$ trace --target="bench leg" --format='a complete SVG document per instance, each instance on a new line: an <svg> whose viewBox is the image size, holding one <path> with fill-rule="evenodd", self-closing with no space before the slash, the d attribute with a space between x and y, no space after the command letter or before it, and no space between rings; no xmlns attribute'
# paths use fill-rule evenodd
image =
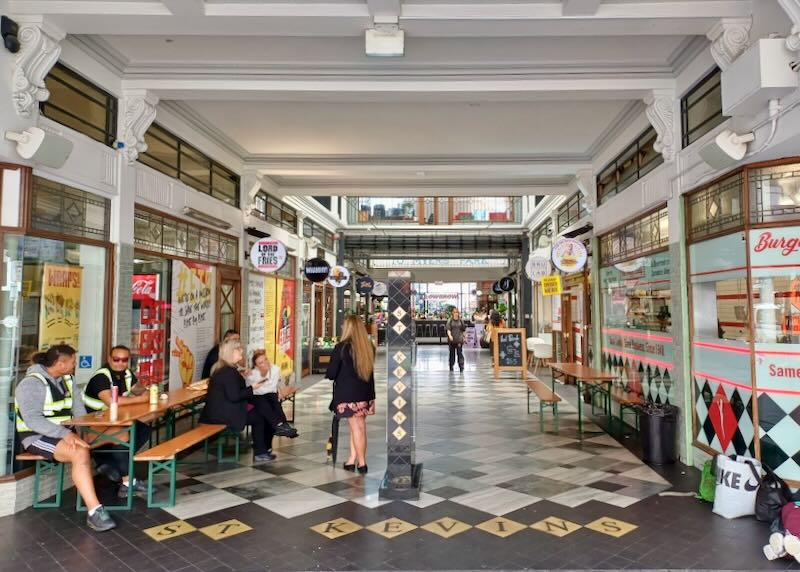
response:
<svg viewBox="0 0 800 572"><path fill-rule="evenodd" d="M32 508L57 508L61 506L64 480L64 464L55 461L37 460L36 465L34 479L33 501ZM55 491L54 500L49 502L42 502L40 499L41 483L42 477L51 472L55 477Z"/></svg>
<svg viewBox="0 0 800 572"><path fill-rule="evenodd" d="M530 397L531 393L530 389L528 389L527 394L527 413L530 414Z"/></svg>
<svg viewBox="0 0 800 572"><path fill-rule="evenodd" d="M540 398L539 403L539 412L540 430L543 434L544 432L544 421L543 417L544 413L544 403Z"/></svg>
<svg viewBox="0 0 800 572"><path fill-rule="evenodd" d="M150 508L162 508L175 506L176 498L176 460L175 458L164 461L150 461L148 464L148 479L147 506ZM167 472L169 475L169 495L167 501L158 501L154 500L155 484L154 486L155 475L161 472Z"/></svg>
<svg viewBox="0 0 800 572"><path fill-rule="evenodd" d="M558 434L559 426L558 406L558 402L554 402L553 404L554 426L554 427L556 434Z"/></svg>

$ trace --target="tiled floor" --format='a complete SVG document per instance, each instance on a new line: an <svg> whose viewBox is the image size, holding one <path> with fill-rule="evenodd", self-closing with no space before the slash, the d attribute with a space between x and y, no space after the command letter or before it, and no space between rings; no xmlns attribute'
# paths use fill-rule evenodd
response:
<svg viewBox="0 0 800 572"><path fill-rule="evenodd" d="M423 463L423 492L419 500L386 502L377 497L386 462L384 406L368 421L370 473L363 478L327 464L325 448L330 426L330 385L323 380L303 390L297 399L298 440L276 440L277 461L253 465L246 452L239 463L182 466L176 507L165 510L147 510L140 501L132 513L114 513L121 524L116 531L100 536L86 531L66 496L63 510L31 510L0 520L0 570L196 570L515 569L534 568L611 569L634 568L773 569L800 568L789 562L767 562L759 552L769 531L751 518L727 521L711 514L710 507L693 498L658 495L667 490L696 491L696 471L678 465L655 471L590 420L583 421L587 434L581 440L576 431L576 410L568 403L561 404L560 431L555 435L548 413L544 433L539 432L538 413L527 415L525 386L511 375L492 381L488 353L468 350L465 374L447 372L446 348L420 347L415 371L418 390L417 461ZM378 372L378 395L385 395L385 372ZM340 462L346 457L347 430L343 426ZM561 396L575 400L574 389L559 387Z"/></svg>

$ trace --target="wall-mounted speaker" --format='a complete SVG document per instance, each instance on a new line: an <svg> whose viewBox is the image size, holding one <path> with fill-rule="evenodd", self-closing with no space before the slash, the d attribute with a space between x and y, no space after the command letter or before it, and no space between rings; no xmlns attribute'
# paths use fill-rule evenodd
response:
<svg viewBox="0 0 800 572"><path fill-rule="evenodd" d="M44 166L55 168L61 168L67 160L73 149L73 144L70 140L55 134L48 133L37 127L30 127L21 133L6 131L5 138L17 142L16 151L23 159L31 159Z"/></svg>

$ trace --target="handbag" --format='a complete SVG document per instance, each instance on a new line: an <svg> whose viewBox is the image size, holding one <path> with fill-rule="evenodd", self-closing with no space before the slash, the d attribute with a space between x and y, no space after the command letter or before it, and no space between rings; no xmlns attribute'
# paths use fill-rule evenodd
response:
<svg viewBox="0 0 800 572"><path fill-rule="evenodd" d="M713 508L714 513L729 519L755 514L755 506L756 496L761 480L760 472L761 464L758 460L742 456L727 457L722 455L717 455L717 467L715 497Z"/></svg>
<svg viewBox="0 0 800 572"><path fill-rule="evenodd" d="M697 497L704 501L713 503L715 499L716 482L715 473L715 459L713 460L708 460L704 463L701 476L698 493Z"/></svg>
<svg viewBox="0 0 800 572"><path fill-rule="evenodd" d="M777 476L772 469L765 465L761 465L766 474L762 479L760 487L756 495L755 512L756 519L763 522L771 522L779 516L784 505L792 501L792 495L791 490L784 480Z"/></svg>

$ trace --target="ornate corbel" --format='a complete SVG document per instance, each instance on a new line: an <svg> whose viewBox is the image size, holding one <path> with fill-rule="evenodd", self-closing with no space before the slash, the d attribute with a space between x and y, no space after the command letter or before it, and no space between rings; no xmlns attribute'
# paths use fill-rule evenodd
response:
<svg viewBox="0 0 800 572"><path fill-rule="evenodd" d="M789 50L796 52L800 51L800 24L796 24L792 27L790 35L786 39L786 45Z"/></svg>
<svg viewBox="0 0 800 572"><path fill-rule="evenodd" d="M257 194L261 189L261 179L257 170L250 168L246 168L240 177L240 187L242 196L246 197L245 208L245 215L249 215L255 207L255 198Z"/></svg>
<svg viewBox="0 0 800 572"><path fill-rule="evenodd" d="M749 44L749 36L752 23L751 18L722 18L706 34L711 43L711 54L720 69L724 71L745 51Z"/></svg>
<svg viewBox="0 0 800 572"><path fill-rule="evenodd" d="M30 116L31 112L38 108L38 103L47 100L50 94L45 85L45 78L59 58L61 51L60 43L65 37L65 33L50 25L45 25L41 18L24 19L20 18L18 22L19 26L18 38L20 42L20 50L16 57L12 83L12 97L16 113L22 116Z"/></svg>
<svg viewBox="0 0 800 572"><path fill-rule="evenodd" d="M153 122L156 116L156 106L159 100L153 93L143 89L141 90L123 90L123 96L121 100L121 109L118 138L125 145L120 149L129 164L133 164L137 159L139 155L147 150L147 145L144 138L146 132Z"/></svg>
<svg viewBox="0 0 800 572"><path fill-rule="evenodd" d="M789 50L794 51L800 51L800 0L778 0L778 2L789 17L793 25L790 34L786 39L786 45Z"/></svg>
<svg viewBox="0 0 800 572"><path fill-rule="evenodd" d="M596 180L592 169L581 169L576 172L575 177L575 183L583 198L587 209L589 212L593 212L597 204L596 197Z"/></svg>
<svg viewBox="0 0 800 572"><path fill-rule="evenodd" d="M673 92L658 91L654 90L644 101L647 106L646 115L650 123L656 131L657 137L654 147L655 151L661 153L666 163L672 162L676 157L675 138L674 109L675 101Z"/></svg>

